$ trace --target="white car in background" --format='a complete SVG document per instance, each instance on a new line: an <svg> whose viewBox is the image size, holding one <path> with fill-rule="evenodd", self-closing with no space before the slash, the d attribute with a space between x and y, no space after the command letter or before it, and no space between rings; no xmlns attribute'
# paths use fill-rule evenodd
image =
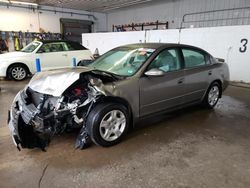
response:
<svg viewBox="0 0 250 188"><path fill-rule="evenodd" d="M12 52L0 55L0 77L6 77L18 81L23 80L29 75L33 75L36 71L36 58L40 58L41 70L48 70L68 67L72 67L73 63L73 58L76 58L77 65L84 61L89 61L93 58L91 52L80 44L76 42L58 40L60 41L45 40L43 41L35 41L29 44L20 51L18 52Z"/></svg>

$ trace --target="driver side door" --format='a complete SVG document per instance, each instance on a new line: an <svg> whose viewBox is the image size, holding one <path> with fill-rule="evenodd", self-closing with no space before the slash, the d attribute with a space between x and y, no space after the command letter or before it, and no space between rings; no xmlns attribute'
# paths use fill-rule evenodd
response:
<svg viewBox="0 0 250 188"><path fill-rule="evenodd" d="M151 62L146 70L146 72L153 69L158 69L164 73L160 76L146 76L145 74L141 77L139 81L140 93L140 116L145 116L155 112L166 110L179 106L183 103L184 87L184 72L182 62L180 56L180 52L178 48L174 48L170 49L169 48L160 52L152 62Z"/></svg>

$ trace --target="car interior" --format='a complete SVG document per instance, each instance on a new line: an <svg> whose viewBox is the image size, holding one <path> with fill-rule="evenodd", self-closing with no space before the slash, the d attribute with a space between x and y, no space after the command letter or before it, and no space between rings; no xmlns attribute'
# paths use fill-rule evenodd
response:
<svg viewBox="0 0 250 188"><path fill-rule="evenodd" d="M180 67L178 60L175 54L176 53L175 50L164 50L164 51L160 53L150 65L148 68L148 70L155 68L156 68L163 71L164 72L174 71L179 69Z"/></svg>

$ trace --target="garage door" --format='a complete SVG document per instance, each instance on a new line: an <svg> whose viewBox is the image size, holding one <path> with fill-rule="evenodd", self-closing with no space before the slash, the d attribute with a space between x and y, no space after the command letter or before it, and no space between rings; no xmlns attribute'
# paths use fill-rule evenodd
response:
<svg viewBox="0 0 250 188"><path fill-rule="evenodd" d="M65 40L69 40L74 41L81 43L82 41L82 33L91 33L92 29L93 22L92 21L84 20L66 19L60 19L60 21L62 29L62 33Z"/></svg>

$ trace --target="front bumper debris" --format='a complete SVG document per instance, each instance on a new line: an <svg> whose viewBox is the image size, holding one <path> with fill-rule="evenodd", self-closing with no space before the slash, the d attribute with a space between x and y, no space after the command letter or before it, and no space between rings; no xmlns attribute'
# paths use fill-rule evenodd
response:
<svg viewBox="0 0 250 188"><path fill-rule="evenodd" d="M81 128L76 140L75 148L80 149L86 148L91 144L90 138L86 130L85 122L88 115L94 104L104 94L87 82L87 85L75 88L75 86L62 96L56 97L51 95L39 93L28 87L18 93L15 98L9 111L8 124L14 143L19 151L22 148L39 148L45 151L45 149L49 144L52 137L56 134L62 133L66 130L70 130L74 128Z"/></svg>
<svg viewBox="0 0 250 188"><path fill-rule="evenodd" d="M17 95L11 107L11 110L9 111L8 124L9 129L10 129L13 141L19 151L21 147L24 148L33 148L37 147L42 149L44 151L49 141L45 136L41 137L38 132L34 129L34 125L31 123L39 112L39 110L33 105L27 105L26 106L24 97L26 92L22 91L17 94Z"/></svg>

